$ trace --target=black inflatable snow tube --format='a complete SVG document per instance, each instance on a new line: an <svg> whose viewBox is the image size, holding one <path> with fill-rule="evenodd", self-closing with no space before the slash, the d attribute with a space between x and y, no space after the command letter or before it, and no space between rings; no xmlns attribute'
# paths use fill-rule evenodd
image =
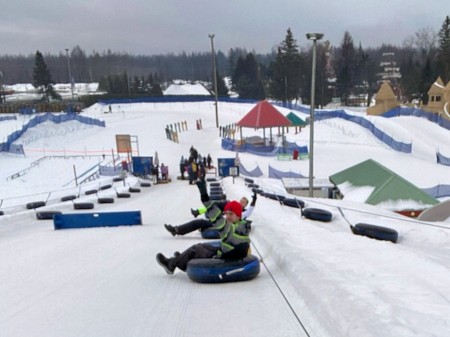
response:
<svg viewBox="0 0 450 337"><path fill-rule="evenodd" d="M36 212L36 218L39 220L52 220L55 214L62 214L62 212L58 211L39 211L41 212Z"/></svg>
<svg viewBox="0 0 450 337"><path fill-rule="evenodd" d="M304 201L300 200L301 199L291 198L284 198L286 199L282 200L283 205L285 205L291 207L299 208L303 208L305 205Z"/></svg>
<svg viewBox="0 0 450 337"><path fill-rule="evenodd" d="M131 194L130 193L122 192L117 192L116 194L118 198L130 198L131 196Z"/></svg>
<svg viewBox="0 0 450 337"><path fill-rule="evenodd" d="M103 204L114 203L115 199L111 197L102 197L98 198L98 204Z"/></svg>
<svg viewBox="0 0 450 337"><path fill-rule="evenodd" d="M85 195L90 195L95 194L99 191L96 189L91 189L93 190L89 190L85 191Z"/></svg>
<svg viewBox="0 0 450 337"><path fill-rule="evenodd" d="M379 240L388 241L396 243L398 239L398 232L393 229L385 227L369 224L359 223L354 226L350 226L352 233L356 235L367 236L367 237Z"/></svg>
<svg viewBox="0 0 450 337"><path fill-rule="evenodd" d="M137 193L141 192L141 189L140 188L130 187L128 191L128 192L133 193Z"/></svg>
<svg viewBox="0 0 450 337"><path fill-rule="evenodd" d="M252 192L256 193L260 195L264 195L262 194L264 193L262 189L258 188L254 188L253 187Z"/></svg>
<svg viewBox="0 0 450 337"><path fill-rule="evenodd" d="M195 282L204 283L215 283L234 282L250 280L256 277L260 271L260 263L257 257L253 255L249 255L243 259L235 260L209 259L193 259L188 263L186 272L189 278Z"/></svg>
<svg viewBox="0 0 450 337"><path fill-rule="evenodd" d="M74 209L79 209L77 210L86 209L92 209L94 208L94 204L90 202L81 202L79 203L74 203L73 205Z"/></svg>
<svg viewBox="0 0 450 337"><path fill-rule="evenodd" d="M245 178L244 181L247 183L254 183L254 180L249 178Z"/></svg>
<svg viewBox="0 0 450 337"><path fill-rule="evenodd" d="M62 202L69 201L76 199L78 197L75 195L67 195L69 196L65 196L61 198L61 200Z"/></svg>
<svg viewBox="0 0 450 337"><path fill-rule="evenodd" d="M328 222L332 220L332 213L328 211L322 209L312 208L306 208L302 210L302 215L306 218L313 220L325 222Z"/></svg>
<svg viewBox="0 0 450 337"><path fill-rule="evenodd" d="M284 196L276 194L277 193L265 193L265 197L268 197L270 199L279 201L283 201L285 198Z"/></svg>
<svg viewBox="0 0 450 337"><path fill-rule="evenodd" d="M216 201L220 200L224 200L226 199L226 195L222 194L212 194L214 195L210 195L210 200L214 200Z"/></svg>
<svg viewBox="0 0 450 337"><path fill-rule="evenodd" d="M247 187L252 188L259 188L259 185L258 184L250 183L247 185Z"/></svg>
<svg viewBox="0 0 450 337"><path fill-rule="evenodd" d="M212 182L208 184L212 187L220 187L221 185L221 183L219 182Z"/></svg>
<svg viewBox="0 0 450 337"><path fill-rule="evenodd" d="M46 202L42 201L38 201L34 202L31 202L26 204L26 208L29 209L33 209L45 206L46 204Z"/></svg>

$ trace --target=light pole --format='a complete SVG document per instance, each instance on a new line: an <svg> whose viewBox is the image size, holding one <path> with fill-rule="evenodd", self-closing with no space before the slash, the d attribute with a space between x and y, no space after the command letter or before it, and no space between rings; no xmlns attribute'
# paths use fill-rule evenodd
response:
<svg viewBox="0 0 450 337"><path fill-rule="evenodd" d="M323 33L307 33L306 35L307 39L313 41L312 56L312 67L311 90L310 115L310 138L309 171L309 197L313 197L313 181L314 175L313 171L314 163L314 116L315 94L315 86L316 64L316 44L317 40L319 40L323 37Z"/></svg>
<svg viewBox="0 0 450 337"><path fill-rule="evenodd" d="M213 65L214 86L215 98L215 111L216 123L216 127L219 128L218 111L218 101L217 82L216 62L215 52L214 49L214 45L213 40L215 36L214 34L210 34L208 35L211 40L212 57Z"/></svg>
<svg viewBox="0 0 450 337"><path fill-rule="evenodd" d="M66 53L68 66L69 76L69 81L71 89L71 93L72 101L74 100L73 83L72 79L71 68L69 54L69 50L70 49L66 48Z"/></svg>

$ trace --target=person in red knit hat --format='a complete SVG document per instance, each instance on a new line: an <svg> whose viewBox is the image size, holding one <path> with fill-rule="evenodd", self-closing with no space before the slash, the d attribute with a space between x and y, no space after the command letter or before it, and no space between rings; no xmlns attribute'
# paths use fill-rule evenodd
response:
<svg viewBox="0 0 450 337"><path fill-rule="evenodd" d="M173 274L176 268L186 272L187 264L191 259L202 258L238 259L246 257L248 253L250 243L250 239L247 232L246 224L246 220L241 220L242 212L242 205L237 201L229 201L224 208L224 214L226 219L226 223L224 227L220 232L221 243L219 247L206 243L199 243L192 246L181 253L175 253L174 257L168 258L161 253L157 253L156 258L157 262L165 269L168 274Z"/></svg>

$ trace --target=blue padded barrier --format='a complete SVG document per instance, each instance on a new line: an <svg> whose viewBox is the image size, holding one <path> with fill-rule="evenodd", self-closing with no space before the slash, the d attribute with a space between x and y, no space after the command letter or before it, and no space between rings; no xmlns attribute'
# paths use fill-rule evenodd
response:
<svg viewBox="0 0 450 337"><path fill-rule="evenodd" d="M123 211L121 212L108 212L86 213L59 214L55 214L53 218L55 230L62 229L84 228L99 227L122 226L142 225L141 211Z"/></svg>

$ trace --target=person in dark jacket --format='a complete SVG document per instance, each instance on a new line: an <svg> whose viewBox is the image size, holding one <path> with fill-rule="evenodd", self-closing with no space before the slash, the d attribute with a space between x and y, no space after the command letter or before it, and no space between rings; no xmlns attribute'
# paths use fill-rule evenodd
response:
<svg viewBox="0 0 450 337"><path fill-rule="evenodd" d="M246 257L248 254L250 243L250 239L248 235L245 231L246 225L246 220L241 220L242 210L240 203L237 201L229 201L225 207L225 214L226 220L223 228L220 232L220 248L207 243L199 243L192 246L181 253L175 252L174 257L168 258L161 253L156 254L156 260L165 270L169 274L173 274L176 268L186 272L188 262L193 259L200 258L240 259Z"/></svg>
<svg viewBox="0 0 450 337"><path fill-rule="evenodd" d="M207 165L208 169L212 169L211 168L212 159L209 153L207 156Z"/></svg>

